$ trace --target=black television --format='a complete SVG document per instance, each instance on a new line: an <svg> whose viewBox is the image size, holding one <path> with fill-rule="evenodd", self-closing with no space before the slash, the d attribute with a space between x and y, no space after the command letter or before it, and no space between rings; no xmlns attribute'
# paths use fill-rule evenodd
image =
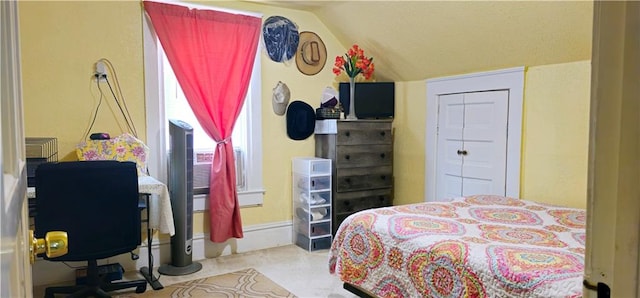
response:
<svg viewBox="0 0 640 298"><path fill-rule="evenodd" d="M355 85L355 96L356 116L360 119L386 119L394 117L395 87L395 82L357 82ZM350 110L350 105L349 101L350 93L348 81L339 84L339 97L346 116Z"/></svg>

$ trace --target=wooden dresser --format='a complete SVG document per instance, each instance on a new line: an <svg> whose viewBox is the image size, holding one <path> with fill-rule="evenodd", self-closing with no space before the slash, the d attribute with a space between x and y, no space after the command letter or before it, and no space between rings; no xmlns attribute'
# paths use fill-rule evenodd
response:
<svg viewBox="0 0 640 298"><path fill-rule="evenodd" d="M337 134L315 134L315 153L317 157L332 159L332 219L333 235L345 218L358 211L371 208L391 206L393 193L393 147L392 120L369 120L343 121L337 120Z"/></svg>

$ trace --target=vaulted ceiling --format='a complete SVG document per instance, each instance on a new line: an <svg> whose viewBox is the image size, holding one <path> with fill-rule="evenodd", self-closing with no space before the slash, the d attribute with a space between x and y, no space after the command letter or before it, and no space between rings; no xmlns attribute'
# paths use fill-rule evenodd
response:
<svg viewBox="0 0 640 298"><path fill-rule="evenodd" d="M378 80L402 81L412 81L457 74L520 66L543 65L591 59L593 5L592 1L265 1L260 3L308 11L314 13L347 49L355 42L365 49L367 56L373 56L376 64L376 75Z"/></svg>

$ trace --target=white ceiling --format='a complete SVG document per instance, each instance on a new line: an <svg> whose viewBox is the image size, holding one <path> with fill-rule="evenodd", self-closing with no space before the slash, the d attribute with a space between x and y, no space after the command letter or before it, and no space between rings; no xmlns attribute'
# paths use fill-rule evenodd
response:
<svg viewBox="0 0 640 298"><path fill-rule="evenodd" d="M347 49L355 42L365 49L366 56L372 56L376 65L376 79L380 81L412 81L457 74L520 66L543 65L591 59L591 46L593 7L592 1L265 1L259 1L264 4L309 11L315 14Z"/></svg>

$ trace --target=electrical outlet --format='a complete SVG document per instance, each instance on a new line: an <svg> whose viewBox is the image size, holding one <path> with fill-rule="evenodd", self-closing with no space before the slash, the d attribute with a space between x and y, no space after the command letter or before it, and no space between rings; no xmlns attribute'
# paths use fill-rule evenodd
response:
<svg viewBox="0 0 640 298"><path fill-rule="evenodd" d="M107 76L106 71L106 67L103 61L98 60L95 64L95 71L94 76L99 82L103 82L106 81Z"/></svg>
<svg viewBox="0 0 640 298"><path fill-rule="evenodd" d="M104 63L105 62L99 61L98 60L95 64L95 72L98 74L106 74L106 67Z"/></svg>
<svg viewBox="0 0 640 298"><path fill-rule="evenodd" d="M105 74L95 73L94 75L95 79L99 81L100 82L105 82L107 77L107 75Z"/></svg>

